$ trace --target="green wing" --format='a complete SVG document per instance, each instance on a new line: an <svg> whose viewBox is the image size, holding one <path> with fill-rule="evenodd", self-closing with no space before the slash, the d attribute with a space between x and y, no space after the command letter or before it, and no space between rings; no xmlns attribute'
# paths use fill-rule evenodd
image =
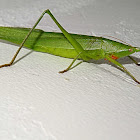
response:
<svg viewBox="0 0 140 140"><path fill-rule="evenodd" d="M38 29L35 29L31 34L27 41L25 42L24 46L32 50L36 51L49 53L55 55L61 56L63 57L72 58L76 57L77 54L73 47L65 37L62 33L46 32L43 31ZM0 27L0 39L20 45L30 29L28 28L10 27ZM82 46L84 49L88 45L88 41L90 44L90 40L93 38L92 36L80 35L75 34L71 34Z"/></svg>
<svg viewBox="0 0 140 140"><path fill-rule="evenodd" d="M33 31L30 36L25 43L24 46L32 50L42 52L49 53L55 55L64 57L69 58L75 58L77 55L77 53L73 47L65 37L62 33L49 32L45 32L41 30L37 29L33 30ZM118 58L121 57L123 57L133 53L136 51L140 51L140 49L139 48L135 48L121 43L107 39L101 37L89 36L85 35L71 34L72 37L75 38L78 43L82 46L85 51L86 49L88 53L90 58L93 59L100 59L104 57L103 53L104 54L114 54L118 56ZM0 27L0 39L20 45L25 37L28 33L30 29L29 28L9 27ZM131 49L133 49L134 50L130 52ZM101 55L99 54L102 53Z"/></svg>

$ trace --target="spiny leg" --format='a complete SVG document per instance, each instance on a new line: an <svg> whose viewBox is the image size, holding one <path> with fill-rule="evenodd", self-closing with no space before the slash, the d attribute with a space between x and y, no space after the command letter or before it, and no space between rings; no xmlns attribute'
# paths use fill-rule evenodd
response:
<svg viewBox="0 0 140 140"><path fill-rule="evenodd" d="M110 57L106 55L106 59L110 60L109 61L123 69L123 71L127 73L133 80L139 84L140 84L140 82L137 80L136 79L124 66L115 60Z"/></svg>
<svg viewBox="0 0 140 140"><path fill-rule="evenodd" d="M140 64L130 56L128 56L136 65L140 66Z"/></svg>
<svg viewBox="0 0 140 140"><path fill-rule="evenodd" d="M5 64L0 66L0 68L2 67L6 67L12 65L21 49L26 41L29 37L32 32L41 20L46 13L49 14L49 15L56 24L60 29L64 35L72 45L75 49L77 52L78 53L83 52L81 55L80 55L83 60L87 60L88 59L86 55L85 56L84 50L80 44L67 32L58 22L49 10L45 10L41 15L37 21L31 29L21 44L16 53L10 62L11 63Z"/></svg>

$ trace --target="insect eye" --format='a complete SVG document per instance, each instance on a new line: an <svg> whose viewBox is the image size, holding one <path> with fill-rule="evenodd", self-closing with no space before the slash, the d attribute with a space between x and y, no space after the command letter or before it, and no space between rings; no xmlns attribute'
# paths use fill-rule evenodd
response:
<svg viewBox="0 0 140 140"><path fill-rule="evenodd" d="M132 52L133 50L134 49L129 49L129 52Z"/></svg>

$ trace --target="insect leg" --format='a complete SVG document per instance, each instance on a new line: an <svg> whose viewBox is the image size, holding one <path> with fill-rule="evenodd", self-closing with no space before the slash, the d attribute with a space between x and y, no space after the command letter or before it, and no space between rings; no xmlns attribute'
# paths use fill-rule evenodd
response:
<svg viewBox="0 0 140 140"><path fill-rule="evenodd" d="M59 71L59 73L62 73L66 72L71 69L77 66L83 62L84 61L81 61L72 67L72 66L76 60L77 60L81 53L79 53L73 60L69 66L64 70L63 71Z"/></svg>
<svg viewBox="0 0 140 140"><path fill-rule="evenodd" d="M140 84L140 82L137 80L136 79L124 66L115 60L110 57L106 55L106 59L110 60L109 61L123 69L123 71L127 73L133 80L139 84Z"/></svg>
<svg viewBox="0 0 140 140"><path fill-rule="evenodd" d="M27 35L24 39L17 51L14 56L10 62L10 63L2 65L0 65L0 68L10 66L12 65L21 49L26 41L29 37L32 32L41 20L46 13L49 14L49 15L56 24L60 29L64 35L72 45L74 47L78 54L81 52L84 52L80 55L83 60L87 60L88 59L86 55L85 54L84 49L82 47L70 34L62 27L51 13L49 9L47 10L45 10L41 15L37 21L31 29Z"/></svg>
<svg viewBox="0 0 140 140"><path fill-rule="evenodd" d="M80 44L66 31L60 24L53 15L50 11L49 9L47 10L45 10L44 13L47 13L49 15L59 28L67 39L71 44L79 55L80 52L80 57L84 60L88 60L89 59L86 55L86 53Z"/></svg>
<svg viewBox="0 0 140 140"><path fill-rule="evenodd" d="M130 56L128 56L136 65L140 66L140 64Z"/></svg>
<svg viewBox="0 0 140 140"><path fill-rule="evenodd" d="M18 54L26 41L32 32L41 20L43 17L45 13L46 12L43 12L37 21L34 25L30 30L24 39L17 51L14 56L10 62L11 63L0 65L0 68L4 67L11 66L15 60Z"/></svg>

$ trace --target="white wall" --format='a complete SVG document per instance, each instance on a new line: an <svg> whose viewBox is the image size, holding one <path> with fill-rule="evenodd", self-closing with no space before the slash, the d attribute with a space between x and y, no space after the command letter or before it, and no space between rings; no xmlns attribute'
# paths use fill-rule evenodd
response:
<svg viewBox="0 0 140 140"><path fill-rule="evenodd" d="M140 140L140 88L128 75L104 61L95 61L92 63L85 62L72 70L64 74L59 74L58 71L64 69L70 64L72 60L38 52L31 52L24 48L20 53L17 59L18 61L11 67L0 69L0 140ZM9 26L32 27L36 20L45 9L50 9L54 15L59 21L69 32L92 35L102 36L106 35L115 37L125 41L135 46L140 46L140 0L94 0L62 0L38 0L11 0L1 0L0 5L0 26ZM0 64L7 63L11 58L17 49L16 45L7 44L0 42ZM127 57L118 61L121 63L140 81L140 68L134 64ZM48 16L45 16L41 23L37 27L47 31L60 31ZM140 61L140 53L132 55L138 58L137 60Z"/></svg>

